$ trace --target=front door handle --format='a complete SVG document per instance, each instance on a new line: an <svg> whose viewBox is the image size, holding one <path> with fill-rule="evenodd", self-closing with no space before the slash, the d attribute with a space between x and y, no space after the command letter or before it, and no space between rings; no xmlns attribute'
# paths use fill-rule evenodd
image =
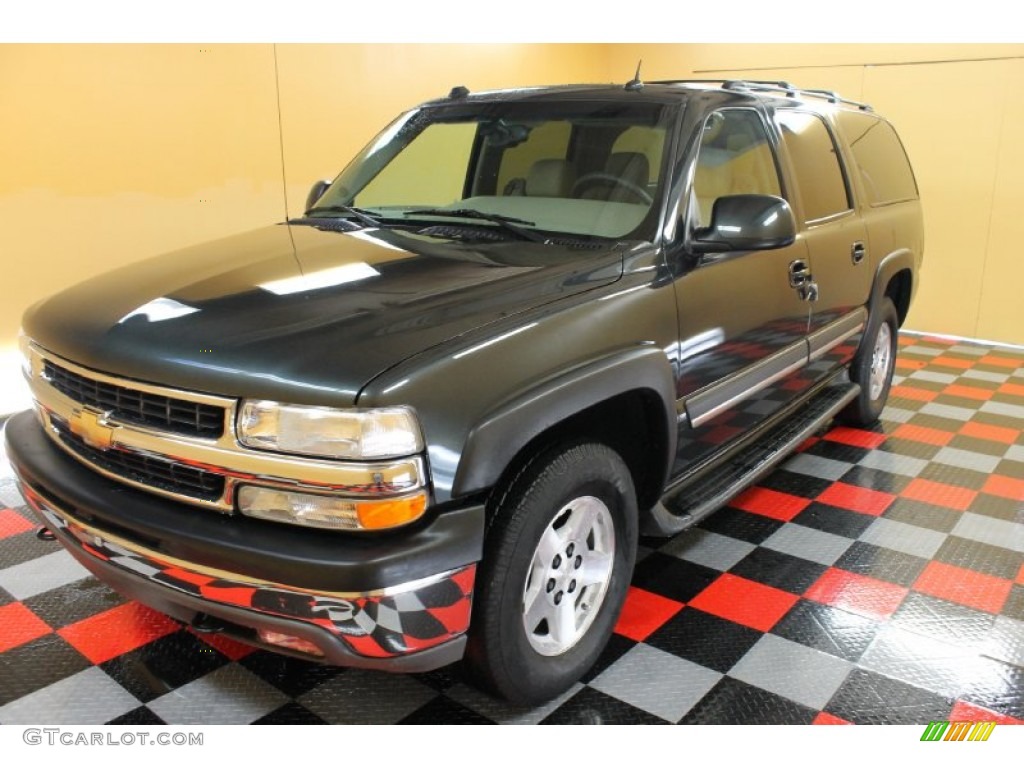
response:
<svg viewBox="0 0 1024 768"><path fill-rule="evenodd" d="M866 249L865 244L861 241L857 241L852 244L851 251L851 258L854 265L859 264L864 258L866 254Z"/></svg>
<svg viewBox="0 0 1024 768"><path fill-rule="evenodd" d="M808 281L813 279L809 266L805 260L801 259L796 259L789 264L789 283L791 287L799 289Z"/></svg>

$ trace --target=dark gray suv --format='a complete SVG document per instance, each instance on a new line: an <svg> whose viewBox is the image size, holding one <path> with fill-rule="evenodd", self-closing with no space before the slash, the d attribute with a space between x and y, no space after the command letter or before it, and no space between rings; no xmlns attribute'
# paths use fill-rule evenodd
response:
<svg viewBox="0 0 1024 768"><path fill-rule="evenodd" d="M99 276L36 305L24 318L25 369L37 406L7 425L8 452L30 505L67 550L112 587L195 627L303 658L392 671L426 670L462 659L481 686L517 702L536 702L563 692L593 664L612 632L630 580L639 533L672 535L719 508L835 417L864 426L877 420L889 392L899 327L908 312L922 257L922 214L910 165L891 125L865 105L779 82L633 82L624 86L571 86L472 94L462 88L399 116L332 182L315 184L303 216Z"/></svg>

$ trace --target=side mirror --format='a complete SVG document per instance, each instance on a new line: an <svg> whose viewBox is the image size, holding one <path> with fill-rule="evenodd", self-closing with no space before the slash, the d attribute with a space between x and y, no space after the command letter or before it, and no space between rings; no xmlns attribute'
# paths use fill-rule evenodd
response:
<svg viewBox="0 0 1024 768"><path fill-rule="evenodd" d="M312 186L307 196L304 210L308 210L314 207L318 200L322 197L324 193L331 184L331 180L317 180Z"/></svg>
<svg viewBox="0 0 1024 768"><path fill-rule="evenodd" d="M719 197L713 205L711 226L695 230L691 249L698 253L773 249L788 246L796 240L796 225L791 209L785 200L776 196L753 194L744 194Z"/></svg>

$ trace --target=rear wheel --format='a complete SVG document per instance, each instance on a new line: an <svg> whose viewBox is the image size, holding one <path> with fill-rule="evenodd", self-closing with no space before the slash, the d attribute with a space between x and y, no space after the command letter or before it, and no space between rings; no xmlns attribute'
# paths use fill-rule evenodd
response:
<svg viewBox="0 0 1024 768"><path fill-rule="evenodd" d="M472 621L466 659L471 675L482 688L511 701L524 704L540 703L566 690L593 665L606 643L623 604L635 558L637 535L637 510L632 478L621 457L605 445L586 443L544 452L512 481L493 511L476 586Z"/></svg>
<svg viewBox="0 0 1024 768"><path fill-rule="evenodd" d="M871 426L878 421L887 400L894 371L897 348L898 316L891 299L885 297L877 308L869 322L864 341L851 366L850 379L861 386L861 392L838 417L845 423L862 427Z"/></svg>

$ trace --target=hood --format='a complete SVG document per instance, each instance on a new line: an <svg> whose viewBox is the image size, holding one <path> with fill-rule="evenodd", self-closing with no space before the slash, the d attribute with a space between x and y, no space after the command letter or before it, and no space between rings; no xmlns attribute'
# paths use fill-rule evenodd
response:
<svg viewBox="0 0 1024 768"><path fill-rule="evenodd" d="M468 244L385 230L346 232L323 231L307 226L276 225L197 246L138 263L83 282L34 306L25 316L24 331L42 347L86 367L144 381L231 396L262 397L300 403L351 405L362 387L375 376L412 355L487 324L616 280L621 274L621 256L618 252L523 242Z"/></svg>

